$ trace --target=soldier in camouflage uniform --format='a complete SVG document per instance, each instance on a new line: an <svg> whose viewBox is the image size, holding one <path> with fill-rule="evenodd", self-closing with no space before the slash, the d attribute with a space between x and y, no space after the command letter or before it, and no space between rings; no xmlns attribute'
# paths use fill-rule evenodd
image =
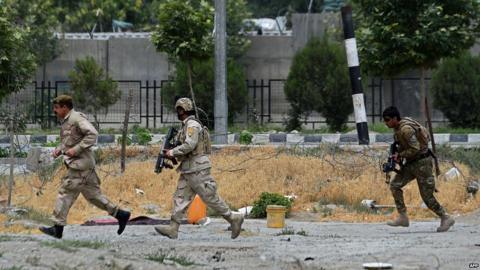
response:
<svg viewBox="0 0 480 270"><path fill-rule="evenodd" d="M174 239L178 238L178 231L180 223L193 199L196 194L211 208L224 217L231 225L231 239L237 238L240 233L242 224L244 219L242 214L233 214L228 206L217 193L217 186L215 181L210 174L211 164L207 155L210 151L210 144L208 132L196 118L194 108L191 100L187 98L179 98L175 105L179 121L182 121L182 127L176 138L180 145L172 149L166 151L165 155L170 158L175 158L182 163L176 168L180 173L176 191L173 197L173 201L174 207L172 213L170 226L156 226L155 229L161 235Z"/></svg>
<svg viewBox="0 0 480 270"><path fill-rule="evenodd" d="M73 109L73 105L72 98L67 95L60 95L53 100L53 109L57 117L61 123L61 130L60 134L61 144L52 152L55 158L63 154L64 159L64 163L67 168L67 175L62 179L53 213L53 218L54 226L50 227L39 227L42 232L57 238L62 238L63 229L66 224L68 212L80 193L84 196L86 200L101 209L106 211L117 219L119 223L119 228L117 233L121 234L125 228L131 213L120 209L107 198L100 190L100 180L95 170L95 162L94 155L91 148L96 142L98 134L96 130L83 113L78 112Z"/></svg>
<svg viewBox="0 0 480 270"><path fill-rule="evenodd" d="M432 156L431 152L428 148L429 135L425 128L411 118L406 118L402 119L397 108L392 106L385 109L383 113L383 118L386 125L390 128L394 128L394 140L399 143L398 153L394 157L395 161L401 164L400 172L396 174L389 184L399 215L396 220L387 222L389 226L398 226L409 227L409 222L404 201L402 188L411 181L416 178L421 196L427 207L441 218L440 226L437 228L437 232L445 232L455 223L454 219L447 214L445 210L439 203L434 196L435 186L435 180L433 174ZM418 137L423 135L425 137Z"/></svg>

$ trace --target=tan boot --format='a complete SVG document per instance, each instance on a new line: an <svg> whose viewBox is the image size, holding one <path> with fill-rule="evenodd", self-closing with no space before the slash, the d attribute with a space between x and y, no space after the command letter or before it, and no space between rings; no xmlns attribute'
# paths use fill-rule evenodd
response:
<svg viewBox="0 0 480 270"><path fill-rule="evenodd" d="M446 214L441 217L441 221L440 226L437 228L437 232L444 232L448 231L450 227L452 227L455 223L454 219L450 216L447 214Z"/></svg>
<svg viewBox="0 0 480 270"><path fill-rule="evenodd" d="M393 221L389 221L388 220L387 225L397 227L397 226L408 227L409 225L409 221L408 217L406 213L399 213L399 216Z"/></svg>
<svg viewBox="0 0 480 270"><path fill-rule="evenodd" d="M175 221L171 220L170 225L160 226L155 226L154 228L158 233L171 239L177 239L178 237L178 232L179 226L180 224Z"/></svg>
<svg viewBox="0 0 480 270"><path fill-rule="evenodd" d="M224 216L225 219L230 223L231 231L231 238L234 239L238 237L241 231L241 227L244 220L244 218L242 214L234 214L232 213L228 216Z"/></svg>

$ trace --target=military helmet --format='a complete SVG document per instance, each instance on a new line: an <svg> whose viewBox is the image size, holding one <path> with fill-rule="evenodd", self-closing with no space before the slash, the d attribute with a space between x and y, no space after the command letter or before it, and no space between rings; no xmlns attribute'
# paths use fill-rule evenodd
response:
<svg viewBox="0 0 480 270"><path fill-rule="evenodd" d="M186 98L184 97L177 100L175 105L175 109L179 107L183 108L186 111L193 111L193 105L192 101L188 98Z"/></svg>

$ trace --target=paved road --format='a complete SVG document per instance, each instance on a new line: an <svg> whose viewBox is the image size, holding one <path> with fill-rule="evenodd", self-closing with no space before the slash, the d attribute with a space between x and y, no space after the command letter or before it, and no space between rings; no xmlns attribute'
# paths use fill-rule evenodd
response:
<svg viewBox="0 0 480 270"><path fill-rule="evenodd" d="M188 262L194 263L189 269L362 269L363 263L376 261L393 264L394 269L474 269L480 261L480 241L480 225L477 219L459 221L448 233L435 233L438 221L426 222L413 222L409 228L391 228L381 224L364 224L303 222L287 220L287 225L293 234L279 234L283 230L266 228L266 220L245 220L245 230L237 240L230 240L227 225L223 220L215 219L208 226L183 225L178 240L170 240L156 235L152 226L143 225L129 226L121 237L116 235L116 226L70 226L66 227L64 240L58 240L42 235L0 235L0 269L19 269L12 266L27 269L173 269L184 268ZM162 263L146 259L150 257L159 259L162 254L167 258ZM103 242L103 246L95 247L99 242ZM87 247L74 247L82 244Z"/></svg>

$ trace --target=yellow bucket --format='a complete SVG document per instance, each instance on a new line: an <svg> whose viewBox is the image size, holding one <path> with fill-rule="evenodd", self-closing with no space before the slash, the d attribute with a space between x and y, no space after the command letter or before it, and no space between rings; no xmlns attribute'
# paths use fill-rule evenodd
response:
<svg viewBox="0 0 480 270"><path fill-rule="evenodd" d="M285 206L277 205L267 205L266 211L267 213L267 227L270 228L281 228L285 227L285 218L286 208Z"/></svg>

